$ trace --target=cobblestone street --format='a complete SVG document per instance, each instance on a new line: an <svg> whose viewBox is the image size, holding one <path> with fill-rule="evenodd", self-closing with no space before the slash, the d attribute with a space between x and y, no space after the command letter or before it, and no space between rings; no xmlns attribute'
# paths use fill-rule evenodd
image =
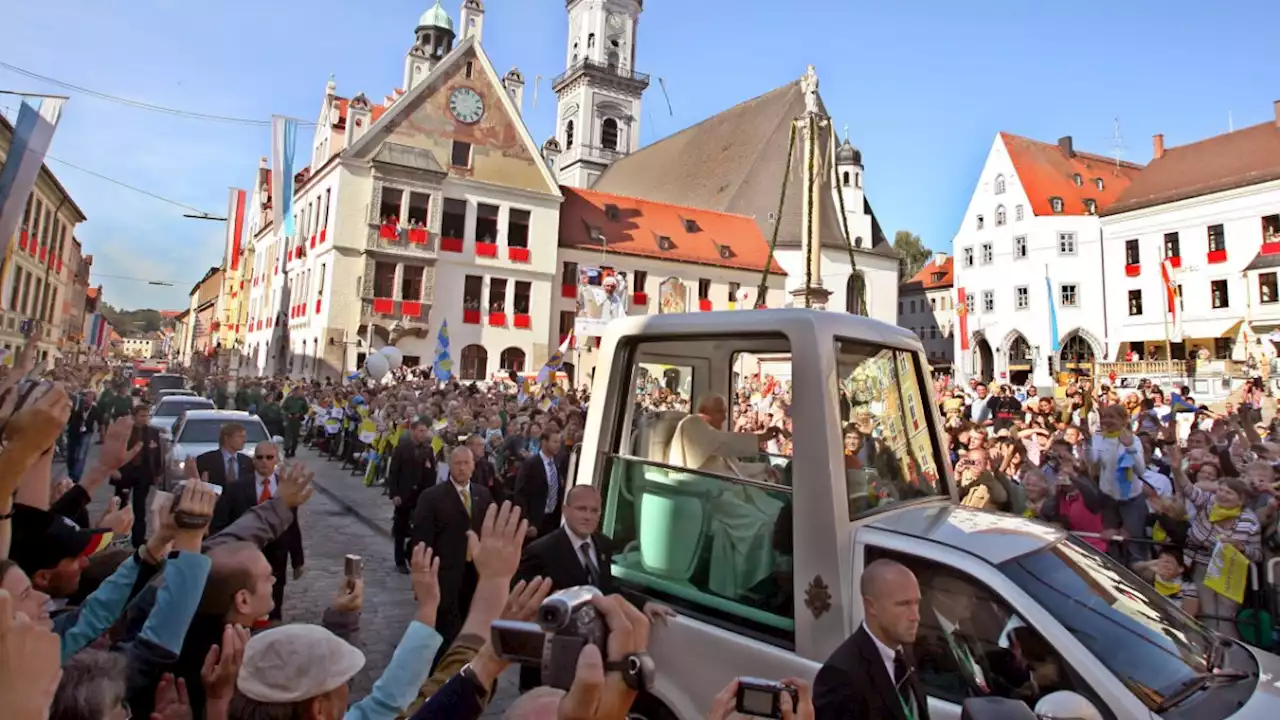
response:
<svg viewBox="0 0 1280 720"><path fill-rule="evenodd" d="M342 579L344 555L357 554L364 558L365 595L358 644L368 658L365 667L352 681L352 701L363 698L383 671L416 608L408 576L397 573L392 558L390 533L392 505L379 488L364 487L363 479L303 447L294 462L302 462L315 472L316 494L301 510L300 521L304 540L305 570L302 579L287 583L283 615L287 622L318 623L338 591ZM500 717L517 695L518 671L513 667L500 679L497 694L485 717ZM90 516L98 518L111 494L109 486L99 490ZM55 468L55 478L65 471L60 465Z"/></svg>

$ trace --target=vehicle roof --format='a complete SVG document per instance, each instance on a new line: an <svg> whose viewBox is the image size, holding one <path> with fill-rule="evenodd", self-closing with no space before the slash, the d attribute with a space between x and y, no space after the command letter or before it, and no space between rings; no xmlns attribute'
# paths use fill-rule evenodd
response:
<svg viewBox="0 0 1280 720"><path fill-rule="evenodd" d="M867 526L936 543L963 551L994 565L1038 550L1064 539L1067 533L1060 528L1023 517L951 504L949 501L908 505L871 517Z"/></svg>
<svg viewBox="0 0 1280 720"><path fill-rule="evenodd" d="M257 416L244 411L220 410L215 409L211 410L192 410L186 412L185 417L188 420L216 420L227 422L250 420L260 421Z"/></svg>
<svg viewBox="0 0 1280 720"><path fill-rule="evenodd" d="M168 401L175 403L179 402L186 403L197 402L208 403L211 407L213 404L212 400L195 395L166 395L160 397L155 404L158 405L163 404Z"/></svg>
<svg viewBox="0 0 1280 720"><path fill-rule="evenodd" d="M733 333L756 335L788 331L794 329L811 329L821 336L842 337L859 339L900 349L923 352L923 346L914 334L902 328L863 316L840 312L797 308L737 311L677 313L635 316L610 321L607 327L607 335L716 334Z"/></svg>

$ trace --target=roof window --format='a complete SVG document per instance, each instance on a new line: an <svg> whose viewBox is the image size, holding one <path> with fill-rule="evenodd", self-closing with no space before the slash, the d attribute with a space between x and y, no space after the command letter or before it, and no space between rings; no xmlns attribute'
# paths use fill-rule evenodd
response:
<svg viewBox="0 0 1280 720"><path fill-rule="evenodd" d="M1096 214L1097 207L1096 205L1096 201L1092 199L1085 199L1084 202L1087 214L1093 215Z"/></svg>
<svg viewBox="0 0 1280 720"><path fill-rule="evenodd" d="M1073 181L1077 187L1082 186L1083 182L1082 176L1078 173L1073 175Z"/></svg>
<svg viewBox="0 0 1280 720"><path fill-rule="evenodd" d="M615 204L610 203L605 205L605 213L610 222L617 222L620 218L620 214L619 207Z"/></svg>
<svg viewBox="0 0 1280 720"><path fill-rule="evenodd" d="M1095 185L1098 190L1104 190L1104 180L1101 178L1095 178L1094 181Z"/></svg>
<svg viewBox="0 0 1280 720"><path fill-rule="evenodd" d="M726 244L716 243L716 246L720 257L727 260L734 258L734 252L732 248Z"/></svg>
<svg viewBox="0 0 1280 720"><path fill-rule="evenodd" d="M688 218L682 218L684 226L686 232L691 234L699 232L700 228L696 220Z"/></svg>
<svg viewBox="0 0 1280 720"><path fill-rule="evenodd" d="M667 236L657 236L657 243L660 250L665 252L675 250L675 245L671 238Z"/></svg>
<svg viewBox="0 0 1280 720"><path fill-rule="evenodd" d="M1058 197L1050 197L1050 202L1051 208L1054 213L1059 213L1063 212L1063 202L1062 198Z"/></svg>
<svg viewBox="0 0 1280 720"><path fill-rule="evenodd" d="M602 229L596 226L588 226L589 235L592 241L597 242L604 243L606 239L602 231Z"/></svg>

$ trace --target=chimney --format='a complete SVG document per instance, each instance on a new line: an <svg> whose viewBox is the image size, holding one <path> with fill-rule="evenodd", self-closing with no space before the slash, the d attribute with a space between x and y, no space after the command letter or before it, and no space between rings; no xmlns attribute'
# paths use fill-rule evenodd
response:
<svg viewBox="0 0 1280 720"><path fill-rule="evenodd" d="M1153 160L1157 160L1163 157L1165 150L1163 133L1153 135Z"/></svg>
<svg viewBox="0 0 1280 720"><path fill-rule="evenodd" d="M1073 141L1071 136L1063 136L1058 141L1058 145L1068 158L1074 158L1076 154L1073 147Z"/></svg>
<svg viewBox="0 0 1280 720"><path fill-rule="evenodd" d="M1280 128L1280 100L1274 101L1274 105L1275 123L1278 128Z"/></svg>

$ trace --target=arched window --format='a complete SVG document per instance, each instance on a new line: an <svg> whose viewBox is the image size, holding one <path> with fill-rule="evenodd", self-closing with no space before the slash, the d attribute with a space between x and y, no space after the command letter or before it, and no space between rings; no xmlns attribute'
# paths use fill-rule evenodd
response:
<svg viewBox="0 0 1280 720"><path fill-rule="evenodd" d="M1006 224L1007 216L1005 207L1001 205L996 208L996 226L1002 226Z"/></svg>
<svg viewBox="0 0 1280 720"><path fill-rule="evenodd" d="M565 129L565 135L566 139L565 148L567 150L572 148L574 144L574 124L573 120L569 120L566 124Z"/></svg>
<svg viewBox="0 0 1280 720"><path fill-rule="evenodd" d="M1006 183L1003 175L997 175L994 182L994 194L1004 194L1006 190Z"/></svg>
<svg viewBox="0 0 1280 720"><path fill-rule="evenodd" d="M861 177L860 172L855 172L854 179L855 187L861 189L862 185L861 184Z"/></svg>
<svg viewBox="0 0 1280 720"><path fill-rule="evenodd" d="M500 368L505 371L523 372L525 367L525 354L522 349L515 347L510 347L502 351L500 358Z"/></svg>
<svg viewBox="0 0 1280 720"><path fill-rule="evenodd" d="M596 37L594 33L588 35L587 48L589 50L595 48L595 39Z"/></svg>
<svg viewBox="0 0 1280 720"><path fill-rule="evenodd" d="M601 146L606 149L612 150L616 150L618 146L619 133L617 121L612 118L606 118L602 124L601 135Z"/></svg>
<svg viewBox="0 0 1280 720"><path fill-rule="evenodd" d="M843 174L842 182L845 187L849 187L851 183L850 178L850 174L848 171L844 171Z"/></svg>
<svg viewBox="0 0 1280 720"><path fill-rule="evenodd" d="M846 308L848 313L858 315L867 315L865 295L866 294L865 279L861 272L854 271L849 278L847 288Z"/></svg>
<svg viewBox="0 0 1280 720"><path fill-rule="evenodd" d="M461 364L459 379L464 380L484 380L487 366L487 351L482 345L468 345L461 350Z"/></svg>

